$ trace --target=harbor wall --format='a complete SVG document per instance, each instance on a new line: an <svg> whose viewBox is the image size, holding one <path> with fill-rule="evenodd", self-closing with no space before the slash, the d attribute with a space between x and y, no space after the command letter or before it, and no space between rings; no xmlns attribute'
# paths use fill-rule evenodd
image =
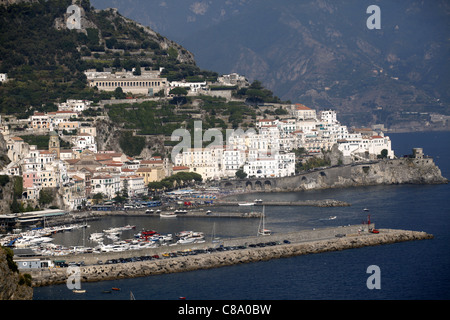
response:
<svg viewBox="0 0 450 320"><path fill-rule="evenodd" d="M194 255L182 256L144 261L110 264L80 266L81 282L88 282L140 277L154 275L214 268L238 264L256 262L302 255L380 245L407 241L431 239L432 235L422 232L403 230L381 229L379 235L367 232L361 232L361 226L351 226L349 227L320 229L273 236L235 239L231 239L224 242L224 246L242 245L260 242L277 241L282 239L292 241L288 244L282 243L274 246L258 247L246 247L245 249L224 251ZM49 268L26 272L32 275L33 286L43 286L61 283L65 283L69 276L65 268ZM174 252L181 248L166 247L165 252ZM196 248L211 247L211 243L194 246ZM111 254L101 255L103 259L109 259ZM346 236L336 238L337 234ZM124 258L125 252L119 255ZM135 251L133 256L138 256ZM79 256L77 261L83 257Z"/></svg>

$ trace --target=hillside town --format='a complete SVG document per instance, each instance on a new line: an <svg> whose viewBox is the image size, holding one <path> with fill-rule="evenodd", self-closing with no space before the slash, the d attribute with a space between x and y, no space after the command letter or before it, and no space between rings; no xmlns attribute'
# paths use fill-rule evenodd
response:
<svg viewBox="0 0 450 320"><path fill-rule="evenodd" d="M179 172L194 172L199 174L204 181L250 177L276 178L295 175L301 162L316 157L320 158L336 145L342 156L339 165L356 161L365 161L380 158L395 158L390 139L381 132L366 128L348 128L338 121L336 112L332 110L317 111L302 104L289 104L284 106L286 113L283 117L266 118L261 116L250 130L235 130L223 144L211 144L207 146L185 148L173 157L157 155L146 158L129 156L114 150L99 150L97 140L97 129L93 123L82 118L81 113L92 108L92 101L80 100L69 100L59 104L56 112L36 112L27 119L19 119L33 135L48 136L48 148L43 149L24 141L17 132L10 132L9 123L0 119L0 130L6 143L7 153L10 163L1 171L2 175L23 177L22 201L36 205L43 190L56 190L62 199L61 205L66 210L76 210L93 203L94 196L100 194L103 200L110 200L123 193L130 198L147 197L149 183L160 181ZM94 85L101 90L113 90L122 86L128 91L152 96L163 89L164 95L169 95L170 88L184 86L190 95L197 95L208 91L206 84L179 82L172 83L160 77L160 72L136 76L131 73L115 74L113 81L111 73L87 72L90 85ZM219 77L220 85L236 86L245 82L245 78L236 74Z"/></svg>

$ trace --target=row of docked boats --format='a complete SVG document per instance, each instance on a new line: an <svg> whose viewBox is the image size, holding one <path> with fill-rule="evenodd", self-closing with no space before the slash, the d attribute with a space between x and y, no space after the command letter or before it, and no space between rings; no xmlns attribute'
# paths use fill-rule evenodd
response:
<svg viewBox="0 0 450 320"><path fill-rule="evenodd" d="M28 248L38 246L42 244L49 243L53 241L52 235L56 233L65 232L71 231L76 229L90 227L85 224L71 224L67 225L38 228L34 228L28 231L23 232L16 234L9 234L0 239L0 243L2 246L18 248Z"/></svg>

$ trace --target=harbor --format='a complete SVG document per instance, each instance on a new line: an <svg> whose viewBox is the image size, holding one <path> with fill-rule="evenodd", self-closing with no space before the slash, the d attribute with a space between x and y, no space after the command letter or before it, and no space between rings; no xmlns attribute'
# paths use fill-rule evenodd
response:
<svg viewBox="0 0 450 320"><path fill-rule="evenodd" d="M380 229L376 234L366 229L362 231L361 226L346 226L348 227L329 228L275 235L249 237L223 240L220 245L206 242L187 246L179 245L172 247L163 247L118 253L92 254L82 254L65 258L84 262L77 264L80 268L82 282L89 282L140 277L205 269L291 257L301 255L343 250L408 241L430 239L434 237L424 232L419 232L404 230ZM25 272L32 274L33 283L34 287L64 283L68 280L67 268L53 266L51 267L30 269ZM374 227L368 224L368 228Z"/></svg>

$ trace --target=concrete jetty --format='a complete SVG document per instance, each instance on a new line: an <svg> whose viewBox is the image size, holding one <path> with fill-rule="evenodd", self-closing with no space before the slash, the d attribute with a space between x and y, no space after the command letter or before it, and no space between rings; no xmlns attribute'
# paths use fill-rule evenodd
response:
<svg viewBox="0 0 450 320"><path fill-rule="evenodd" d="M332 199L325 199L323 200L315 200L293 201L269 201L259 202L257 201L253 203L253 206L305 206L328 207L335 207L350 206L350 204L346 202ZM219 200L214 203L214 206L235 206L239 205L244 202L235 201ZM251 201L248 203L252 203Z"/></svg>
<svg viewBox="0 0 450 320"><path fill-rule="evenodd" d="M220 267L296 256L301 255L388 244L407 241L430 239L434 236L425 232L390 229L379 229L377 234L368 232L373 226L356 225L352 226L329 228L324 228L281 234L240 238L234 238L223 240L220 247L216 244L206 242L201 244L169 246L143 250L101 254L87 254L61 258L67 261L84 261L85 265L80 267L81 277L81 282L89 282L127 278L131 278ZM67 268L45 268L33 270L21 270L32 275L33 286L44 286L66 282L69 276ZM157 254L160 258L152 258L148 260L122 263L114 263L104 264L109 259L116 259L130 257L152 256ZM99 260L104 262L98 265Z"/></svg>

